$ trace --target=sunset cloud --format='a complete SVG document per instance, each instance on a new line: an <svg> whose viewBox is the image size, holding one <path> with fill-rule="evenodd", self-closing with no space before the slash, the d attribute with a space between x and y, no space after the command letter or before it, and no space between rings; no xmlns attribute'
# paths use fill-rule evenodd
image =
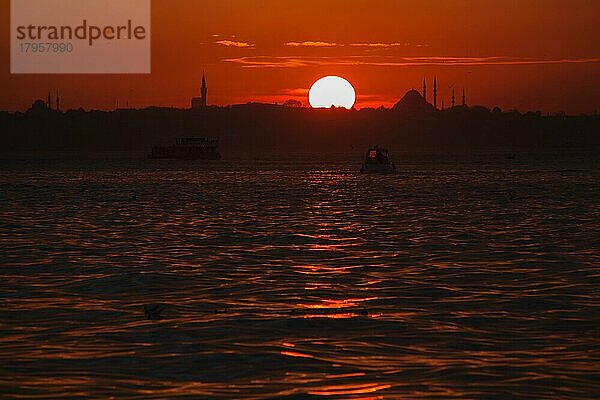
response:
<svg viewBox="0 0 600 400"><path fill-rule="evenodd" d="M304 96L308 95L309 89L307 88L286 88L281 91L283 94L293 96Z"/></svg>
<svg viewBox="0 0 600 400"><path fill-rule="evenodd" d="M326 42L320 41L305 41L303 42L289 42L285 43L286 46L297 47L331 47L340 46L339 44L335 43Z"/></svg>
<svg viewBox="0 0 600 400"><path fill-rule="evenodd" d="M216 42L216 44L217 44L229 47L248 48L250 48L254 46L253 44L248 44L250 43L236 41L226 40L221 40Z"/></svg>
<svg viewBox="0 0 600 400"><path fill-rule="evenodd" d="M488 57L442 57L438 56L424 57L407 57L360 55L350 55L352 56L328 57L288 56L265 56L230 58L221 61L240 64L242 67L253 68L286 68L310 66L348 66L357 65L380 66L476 66L501 65L529 65L599 63L600 57L592 58L552 59L505 57L496 56Z"/></svg>
<svg viewBox="0 0 600 400"><path fill-rule="evenodd" d="M390 43L378 42L354 43L346 44L333 42L317 41L304 41L302 42L289 42L285 43L285 46L296 47L343 47L347 46L354 47L377 48L386 49L384 48L401 47L423 47L427 45L422 44L404 43L396 42Z"/></svg>
<svg viewBox="0 0 600 400"><path fill-rule="evenodd" d="M405 47L423 47L428 46L423 44L403 43L396 42L392 43L387 43L376 42L372 43L353 43L349 44L349 46L356 47L379 48Z"/></svg>

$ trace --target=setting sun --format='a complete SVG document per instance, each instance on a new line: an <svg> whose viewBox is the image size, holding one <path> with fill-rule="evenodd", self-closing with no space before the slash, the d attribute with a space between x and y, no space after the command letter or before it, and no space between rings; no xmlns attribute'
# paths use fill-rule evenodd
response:
<svg viewBox="0 0 600 400"><path fill-rule="evenodd" d="M351 109L355 103L356 97L354 87L346 80L337 76L326 76L316 81L312 86L309 92L309 103L314 108L328 108L332 106L337 107L343 107L347 109Z"/></svg>

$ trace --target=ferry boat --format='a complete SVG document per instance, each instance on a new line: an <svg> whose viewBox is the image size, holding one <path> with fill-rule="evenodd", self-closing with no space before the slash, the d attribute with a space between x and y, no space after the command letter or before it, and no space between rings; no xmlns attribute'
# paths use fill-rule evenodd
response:
<svg viewBox="0 0 600 400"><path fill-rule="evenodd" d="M177 138L175 145L167 146L159 146L153 147L151 153L148 157L152 159L171 159L194 160L220 160L222 155L218 152L219 140L215 138L195 137L190 137L188 138Z"/></svg>
<svg viewBox="0 0 600 400"><path fill-rule="evenodd" d="M369 149L366 153L365 159L362 166L360 172L367 174L392 174L396 172L396 167L390 157L388 150L375 146Z"/></svg>

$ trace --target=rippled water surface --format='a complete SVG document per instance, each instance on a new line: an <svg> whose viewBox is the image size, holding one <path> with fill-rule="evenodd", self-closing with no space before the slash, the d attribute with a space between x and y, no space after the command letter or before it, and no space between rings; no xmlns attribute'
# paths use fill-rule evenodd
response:
<svg viewBox="0 0 600 400"><path fill-rule="evenodd" d="M600 168L594 157L490 157L418 157L396 160L401 172L394 176L360 176L355 161L227 161L205 164L141 160L35 161L2 161L0 173L0 397L7 398L363 398L490 398L591 399L600 396ZM143 305L159 303L165 308L160 319L146 319Z"/></svg>

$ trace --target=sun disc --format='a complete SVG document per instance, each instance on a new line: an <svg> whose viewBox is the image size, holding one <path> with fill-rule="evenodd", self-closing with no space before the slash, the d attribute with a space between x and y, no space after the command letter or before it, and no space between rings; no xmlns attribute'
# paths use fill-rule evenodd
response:
<svg viewBox="0 0 600 400"><path fill-rule="evenodd" d="M355 103L356 97L355 91L352 85L347 80L337 76L326 76L316 81L312 86L309 92L309 102L312 108L318 108L343 107L347 109L351 109Z"/></svg>

